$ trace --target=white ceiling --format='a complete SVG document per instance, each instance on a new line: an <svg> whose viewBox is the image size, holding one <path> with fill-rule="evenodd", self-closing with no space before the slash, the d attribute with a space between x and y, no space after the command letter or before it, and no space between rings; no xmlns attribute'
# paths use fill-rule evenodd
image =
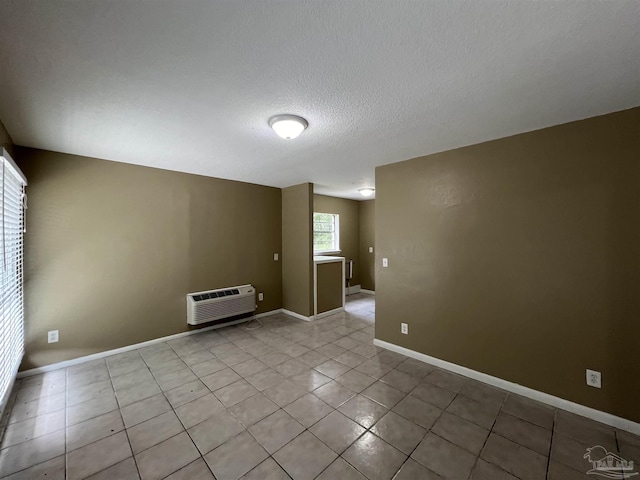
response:
<svg viewBox="0 0 640 480"><path fill-rule="evenodd" d="M317 193L359 199L356 188L373 185L375 166L640 105L640 1L628 1L457 1L361 0L200 1L0 0L0 117L16 144L137 164L280 187L312 181ZM271 115L289 113L305 116L311 126L298 139L288 142L277 137L267 124Z"/></svg>

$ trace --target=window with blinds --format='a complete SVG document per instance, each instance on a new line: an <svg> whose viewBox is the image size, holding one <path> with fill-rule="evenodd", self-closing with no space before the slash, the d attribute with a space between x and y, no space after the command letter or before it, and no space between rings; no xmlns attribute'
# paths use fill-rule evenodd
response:
<svg viewBox="0 0 640 480"><path fill-rule="evenodd" d="M0 149L1 169L1 205L2 213L0 255L0 311L1 315L0 334L0 401L0 410L4 408L23 355L24 347L23 321L24 317L23 286L23 243L25 228L25 218L26 200L25 193L26 179L4 148Z"/></svg>

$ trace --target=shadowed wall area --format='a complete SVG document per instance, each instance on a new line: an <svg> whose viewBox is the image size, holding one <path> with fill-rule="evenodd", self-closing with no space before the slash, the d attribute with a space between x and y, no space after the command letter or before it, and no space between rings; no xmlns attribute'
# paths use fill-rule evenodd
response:
<svg viewBox="0 0 640 480"><path fill-rule="evenodd" d="M8 151L10 155L14 155L13 147L13 143L11 138L5 128L1 120L0 121L0 147L4 147Z"/></svg>
<svg viewBox="0 0 640 480"><path fill-rule="evenodd" d="M310 182L282 189L282 308L309 318L313 313L313 246L312 225L313 203L313 185Z"/></svg>
<svg viewBox="0 0 640 480"><path fill-rule="evenodd" d="M186 293L250 283L264 294L264 301L259 303L258 313L281 308L282 291L281 264L273 260L273 254L281 251L281 189L51 152L16 147L16 159L28 179L29 206L25 244L25 304L26 352L21 369L28 369L189 330L186 321ZM60 331L60 343L47 344L47 330Z"/></svg>
<svg viewBox="0 0 640 480"><path fill-rule="evenodd" d="M359 234L360 240L359 245L361 269L361 287L366 290L375 291L375 255L376 251L375 246L375 200L359 201ZM369 247L373 247L374 251L369 253Z"/></svg>
<svg viewBox="0 0 640 480"><path fill-rule="evenodd" d="M640 320L640 107L629 110L376 168L376 338L638 422L640 418L640 363L637 358ZM585 368L602 371L602 389L587 387L585 379ZM400 322L409 323L409 335L400 334ZM389 268L381 268L381 257L389 258Z"/></svg>

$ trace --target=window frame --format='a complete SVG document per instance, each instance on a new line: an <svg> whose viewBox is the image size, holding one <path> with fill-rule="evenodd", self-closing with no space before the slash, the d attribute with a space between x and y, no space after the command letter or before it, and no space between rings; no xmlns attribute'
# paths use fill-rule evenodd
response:
<svg viewBox="0 0 640 480"><path fill-rule="evenodd" d="M24 352L24 245L26 198L25 194L26 178L5 148L0 148L1 188L0 203L2 210L2 235L0 239L0 294L2 298L0 305L0 342L2 346L0 358L0 414L7 406L9 399Z"/></svg>
<svg viewBox="0 0 640 480"><path fill-rule="evenodd" d="M336 254L341 253L340 246L340 229L339 214L327 212L315 212L314 210L312 219L313 225L312 231L313 235L313 254L317 255ZM333 232L328 232L333 234L333 238L332 247L335 248L319 250L316 249L316 233L329 233L325 230L316 230L315 225L318 223L327 223L325 222L316 222L315 217L317 215L330 215L333 220Z"/></svg>

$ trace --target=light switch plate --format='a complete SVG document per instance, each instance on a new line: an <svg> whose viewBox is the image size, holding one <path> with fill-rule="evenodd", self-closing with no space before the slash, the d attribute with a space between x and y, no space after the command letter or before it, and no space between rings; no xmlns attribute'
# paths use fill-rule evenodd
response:
<svg viewBox="0 0 640 480"><path fill-rule="evenodd" d="M48 343L55 343L59 341L59 332L58 330L48 331Z"/></svg>
<svg viewBox="0 0 640 480"><path fill-rule="evenodd" d="M382 261L382 266L385 268L389 267L388 266L388 260L387 258L383 258Z"/></svg>
<svg viewBox="0 0 640 480"><path fill-rule="evenodd" d="M279 259L279 255L278 253L274 253L274 261L278 261Z"/></svg>
<svg viewBox="0 0 640 480"><path fill-rule="evenodd" d="M370 246L368 249L369 253L373 253L374 252L374 248Z"/></svg>

